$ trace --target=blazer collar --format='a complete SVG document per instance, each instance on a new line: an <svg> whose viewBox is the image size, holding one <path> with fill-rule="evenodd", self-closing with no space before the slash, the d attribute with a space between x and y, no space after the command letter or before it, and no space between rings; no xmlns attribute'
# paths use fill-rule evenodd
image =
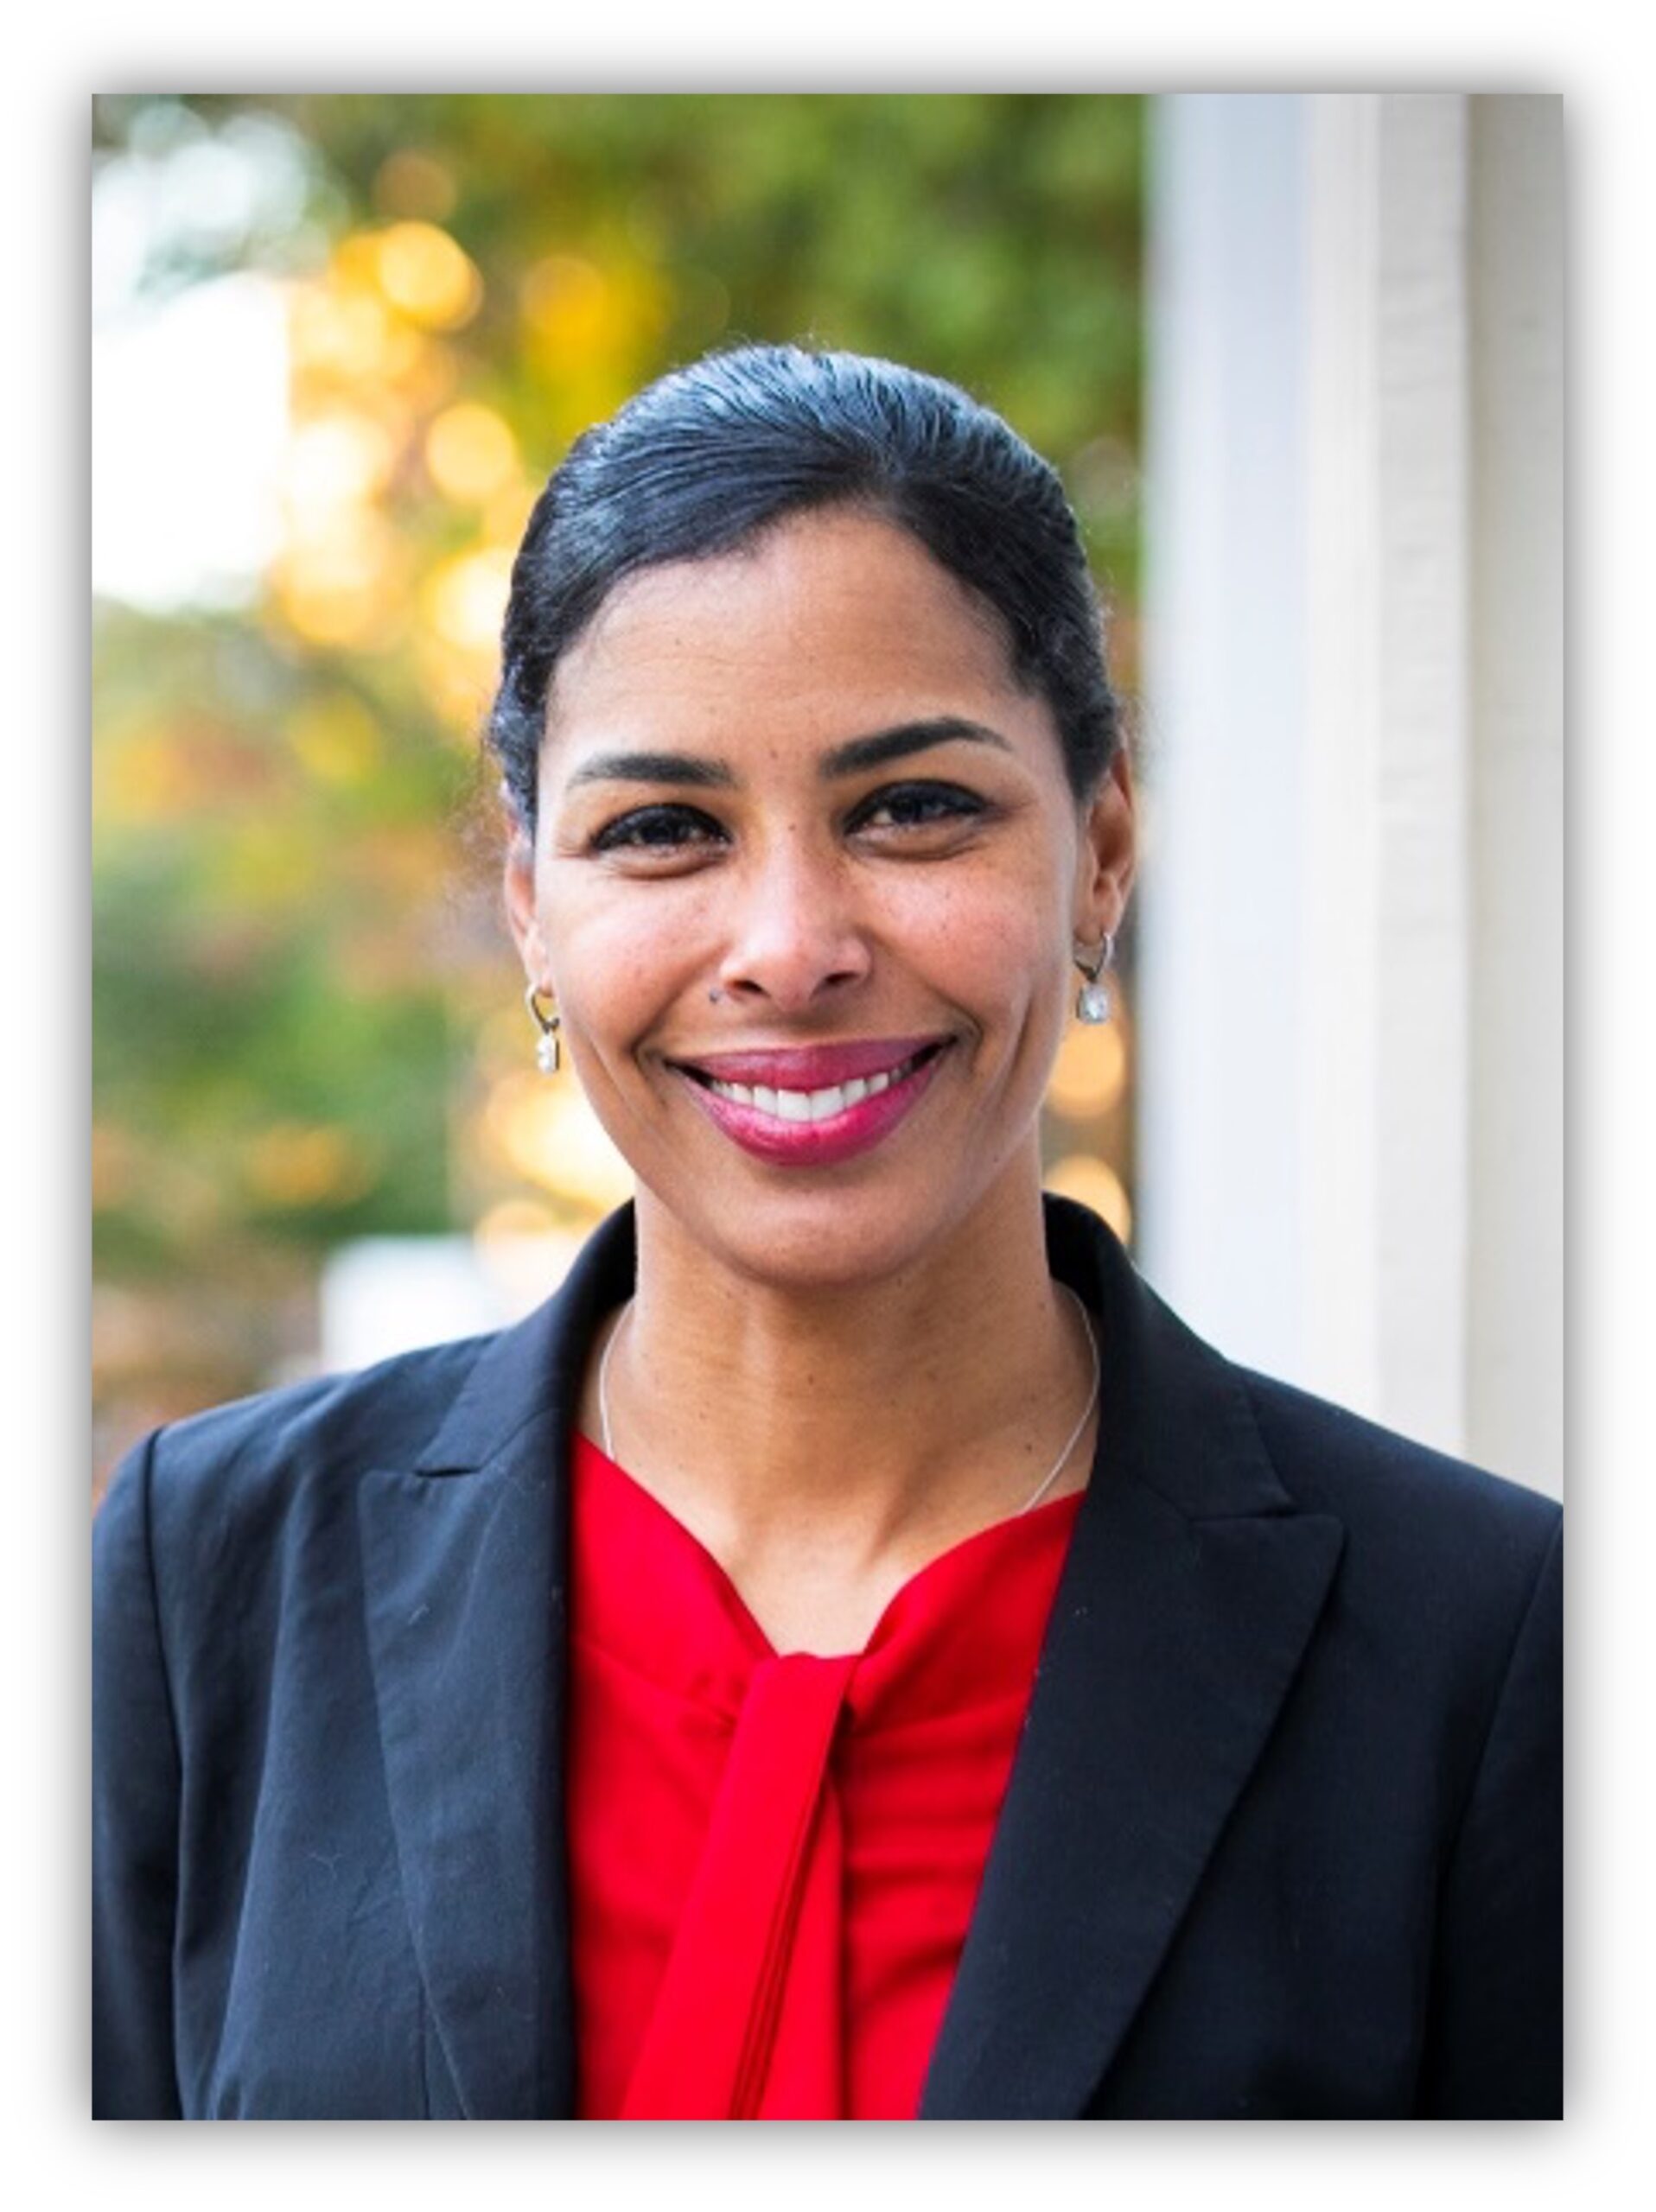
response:
<svg viewBox="0 0 1656 2212"><path fill-rule="evenodd" d="M430 1474L460 1472L483 1467L506 1448L518 1428L549 1413L567 1414L578 1396L589 1348L603 1315L634 1293L636 1260L634 1208L629 1202L603 1221L583 1246L557 1293L520 1322L487 1339L462 1388L414 1464L414 1471Z"/></svg>
<svg viewBox="0 0 1656 2212"><path fill-rule="evenodd" d="M1098 1452L1048 1625L1026 1724L921 2103L921 2117L1066 2117L1083 2111L1142 2002L1286 1694L1327 1593L1343 1537L1336 1521L1297 1512L1273 1472L1237 1371L1189 1333L1143 1285L1110 1231L1083 1208L1045 1199L1049 1262L1100 1319L1103 1376ZM573 2111L574 2071L564 1795L570 1430L589 1347L603 1314L631 1293L636 1262L630 1205L594 1233L557 1295L522 1323L488 1339L413 1466L371 1475L360 1493L370 1637L392 1811L415 1938L438 2037L468 2117L548 2117Z"/></svg>
<svg viewBox="0 0 1656 2212"><path fill-rule="evenodd" d="M1141 1281L1111 1233L1079 1207L1047 1199L1050 1266L1092 1306L1101 1323L1101 1412L1096 1458L1048 1626L1029 1708L965 1948L926 2080L921 2118L1068 2118L1082 2114L1099 2087L1186 1914L1228 1816L1269 1736L1324 1603L1344 1538L1338 1521L1296 1511L1271 1465L1239 1372L1189 1332Z"/></svg>

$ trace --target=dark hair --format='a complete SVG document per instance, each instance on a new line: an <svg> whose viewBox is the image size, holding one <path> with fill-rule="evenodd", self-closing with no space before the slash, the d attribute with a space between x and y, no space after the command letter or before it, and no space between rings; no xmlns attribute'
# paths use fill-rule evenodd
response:
<svg viewBox="0 0 1656 2212"><path fill-rule="evenodd" d="M882 359L783 346L752 346L714 354L663 377L574 442L536 504L514 564L504 626L502 678L487 732L519 822L533 829L538 755L556 665L621 581L647 567L732 551L787 515L834 505L863 507L905 529L1002 620L1019 682L1044 696L1058 726L1067 779L1079 802L1090 794L1120 743L1120 709L1105 671L1101 615L1076 523L1055 471L993 413L950 382Z"/></svg>

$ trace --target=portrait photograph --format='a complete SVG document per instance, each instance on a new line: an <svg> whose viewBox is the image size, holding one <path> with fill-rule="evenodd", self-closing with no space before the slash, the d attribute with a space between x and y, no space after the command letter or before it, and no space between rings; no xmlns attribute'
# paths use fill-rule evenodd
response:
<svg viewBox="0 0 1656 2212"><path fill-rule="evenodd" d="M1449 90L1452 77L1399 90L99 92L91 108L91 2113L99 2120L1558 2121L1565 2116L1563 1503L1565 1486L1565 100L1556 89Z"/></svg>

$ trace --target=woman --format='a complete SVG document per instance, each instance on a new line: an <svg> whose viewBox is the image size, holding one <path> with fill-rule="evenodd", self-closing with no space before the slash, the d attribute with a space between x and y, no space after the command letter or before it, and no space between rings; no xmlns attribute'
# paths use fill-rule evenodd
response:
<svg viewBox="0 0 1656 2212"><path fill-rule="evenodd" d="M505 897L552 1079L564 1051L639 1185L548 1305L519 1328L213 1413L151 1438L122 1471L98 1524L97 2099L102 2111L251 2116L1393 2116L1556 2113L1559 2101L1558 1515L1551 1504L1227 1364L1156 1301L1101 1222L1041 1192L1036 1116L1065 1020L1108 1014L1106 971L1134 870L1132 791L1078 534L1054 474L997 419L945 384L859 358L751 347L669 376L575 447L535 510L514 573L493 735L512 823Z"/></svg>

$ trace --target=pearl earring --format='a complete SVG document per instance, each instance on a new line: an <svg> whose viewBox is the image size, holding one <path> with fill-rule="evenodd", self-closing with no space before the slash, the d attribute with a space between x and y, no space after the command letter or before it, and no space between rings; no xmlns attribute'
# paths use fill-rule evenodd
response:
<svg viewBox="0 0 1656 2212"><path fill-rule="evenodd" d="M1106 931L1096 956L1088 958L1078 947L1074 959L1085 979L1076 998L1075 1011L1080 1020L1089 1025L1105 1024L1111 1018L1114 1006L1109 985L1100 978L1114 960L1114 936Z"/></svg>
<svg viewBox="0 0 1656 2212"><path fill-rule="evenodd" d="M558 1073L561 1057L558 1033L561 1020L553 1001L551 1013L544 1012L539 1002L542 996L551 999L551 994L546 988L532 982L525 993L525 1002L539 1034L536 1050L537 1065L542 1074L551 1077Z"/></svg>

